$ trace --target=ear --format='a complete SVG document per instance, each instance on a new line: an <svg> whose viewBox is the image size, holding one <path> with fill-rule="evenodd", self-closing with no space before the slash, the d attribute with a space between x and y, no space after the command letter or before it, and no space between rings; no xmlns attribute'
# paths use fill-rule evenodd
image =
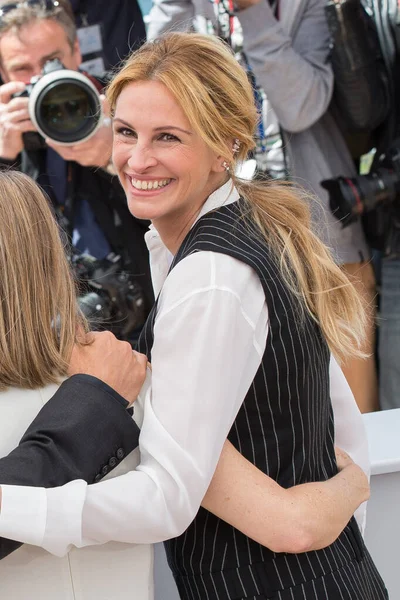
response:
<svg viewBox="0 0 400 600"><path fill-rule="evenodd" d="M216 173L219 173L226 172L226 163L230 164L229 163L229 160L221 155L217 156L216 156L213 162L212 167L212 171Z"/></svg>

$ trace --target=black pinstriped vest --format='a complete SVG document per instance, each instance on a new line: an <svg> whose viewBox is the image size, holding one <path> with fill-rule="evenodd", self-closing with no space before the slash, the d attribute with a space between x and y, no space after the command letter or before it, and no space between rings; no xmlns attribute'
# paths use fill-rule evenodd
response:
<svg viewBox="0 0 400 600"><path fill-rule="evenodd" d="M206 214L193 227L179 249L171 268L187 256L198 251L212 251L227 254L250 265L258 275L263 286L269 311L269 333L262 363L250 388L229 434L229 440L250 461L285 487L307 482L324 480L335 474L333 415L329 395L329 350L316 323L308 315L301 316L296 301L285 285L265 243L242 217L240 201ZM319 577L341 566L350 556L362 555L362 542L357 538L358 530L354 526L342 535L343 539L326 550L299 555L277 555L248 538L201 507L196 517L183 535L166 543L167 556L181 596L186 600L261 598L280 598L279 591ZM157 303L151 312L139 341L139 350L146 353L150 360ZM314 598L327 599L326 594ZM360 595L363 600L370 596Z"/></svg>

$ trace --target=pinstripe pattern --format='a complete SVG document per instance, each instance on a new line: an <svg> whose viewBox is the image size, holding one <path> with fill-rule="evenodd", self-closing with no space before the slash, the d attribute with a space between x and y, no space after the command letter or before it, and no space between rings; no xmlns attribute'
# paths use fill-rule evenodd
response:
<svg viewBox="0 0 400 600"><path fill-rule="evenodd" d="M310 317L301 314L296 301L285 285L265 243L242 217L240 203L233 203L203 216L187 235L170 269L186 256L198 251L213 251L227 254L250 265L259 276L264 289L269 312L269 334L263 360L228 436L233 445L250 461L285 487L307 482L324 480L336 474L334 443L333 415L329 397L329 350L318 327ZM383 583L372 562L353 519L335 543L323 550L296 555L277 554L249 539L237 530L202 508L184 535L165 543L169 563L175 577L181 598L185 600L301 600L379 600L388 598ZM155 304L139 341L139 349L151 357L154 324L157 308Z"/></svg>

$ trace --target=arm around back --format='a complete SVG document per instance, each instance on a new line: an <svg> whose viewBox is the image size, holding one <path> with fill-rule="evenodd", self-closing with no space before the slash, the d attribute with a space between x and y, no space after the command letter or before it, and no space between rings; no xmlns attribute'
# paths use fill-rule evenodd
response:
<svg viewBox="0 0 400 600"><path fill-rule="evenodd" d="M308 483L285 489L244 458L230 443L226 441L213 479L202 503L203 507L230 524L255 541L275 552L298 553L321 549L333 543L345 527L360 503L368 499L369 494L368 481L362 470L348 459L344 460L343 469L334 477L324 482Z"/></svg>

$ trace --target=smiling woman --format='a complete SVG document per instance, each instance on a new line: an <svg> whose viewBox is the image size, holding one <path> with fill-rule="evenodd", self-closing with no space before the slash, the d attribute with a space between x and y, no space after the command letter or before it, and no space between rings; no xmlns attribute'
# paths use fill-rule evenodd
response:
<svg viewBox="0 0 400 600"><path fill-rule="evenodd" d="M175 253L208 196L229 178L219 157L211 150L192 126L173 95L162 82L154 81L145 81L131 84L123 89L116 104L114 118L114 137L113 160L118 175L126 194L129 208L132 214L138 218L151 220L160 234L168 237L168 246L171 252Z"/></svg>
<svg viewBox="0 0 400 600"><path fill-rule="evenodd" d="M237 161L244 159L252 148L257 118L251 86L229 49L217 40L197 35L169 34L135 52L112 82L108 92L115 127L114 162L133 214L151 219L154 229L148 237L155 273L153 280L159 296L138 345L152 362L152 385L146 399L165 427L203 474L214 466L225 434L235 447L258 468L251 482L232 446L226 446L203 506L251 537L252 541L202 509L184 533L165 545L181 598L281 598L290 587L290 598L336 599L340 587L349 599L386 598L386 592L353 521L329 547L329 553L280 558L258 544L264 544L276 551L287 550L283 523L288 524L284 500L280 503L278 489L270 488L272 498L277 492L278 512L270 506L267 533L261 527L265 499L256 502L258 483L265 484L265 472L286 488L307 481L322 481L336 473L330 400L338 386L347 387L329 349L338 356L358 355L365 322L361 300L310 228L310 216L300 192L287 185L238 181L234 174ZM304 532L292 552L303 552L311 548ZM350 538L357 542L345 551L358 558L343 561L342 547ZM162 410L164 406L175 406L178 423ZM195 419L194 405L204 407ZM189 478L185 481L191 489L197 484ZM361 592L359 580L369 581ZM274 533L270 520L279 524ZM307 523L305 513L297 519Z"/></svg>

